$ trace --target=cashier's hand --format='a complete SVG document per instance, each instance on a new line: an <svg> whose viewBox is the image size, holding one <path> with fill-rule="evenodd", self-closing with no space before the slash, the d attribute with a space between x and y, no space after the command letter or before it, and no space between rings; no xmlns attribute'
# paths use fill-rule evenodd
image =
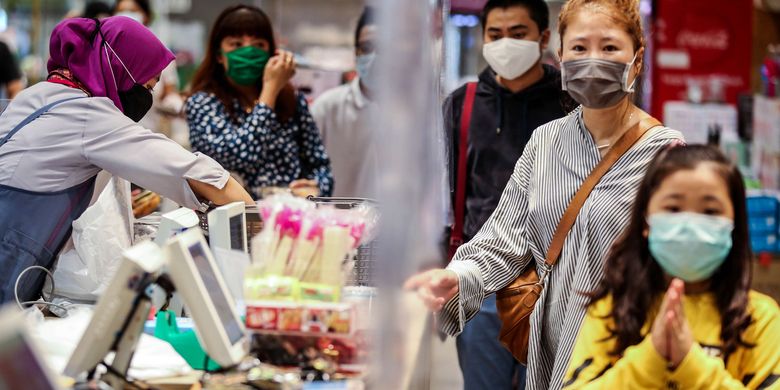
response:
<svg viewBox="0 0 780 390"><path fill-rule="evenodd" d="M287 51L279 50L276 55L270 58L264 70L263 83L263 88L270 88L276 91L276 94L287 85L295 73L296 65L293 54Z"/></svg>
<svg viewBox="0 0 780 390"><path fill-rule="evenodd" d="M289 187L293 195L298 197L307 198L308 196L312 196L317 197L320 193L318 184L316 180L304 179L299 179L292 182Z"/></svg>
<svg viewBox="0 0 780 390"><path fill-rule="evenodd" d="M668 361L671 368L676 368L682 361L690 350L694 342L691 330L683 310L682 299L684 295L684 282L679 279L674 279L671 283L666 293L662 302L661 307L654 321L651 333L651 340L658 353Z"/></svg>
<svg viewBox="0 0 780 390"><path fill-rule="evenodd" d="M453 271L445 269L434 269L420 273L409 278L403 287L408 290L415 290L428 309L435 312L441 311L443 307L458 291L459 286L457 274Z"/></svg>

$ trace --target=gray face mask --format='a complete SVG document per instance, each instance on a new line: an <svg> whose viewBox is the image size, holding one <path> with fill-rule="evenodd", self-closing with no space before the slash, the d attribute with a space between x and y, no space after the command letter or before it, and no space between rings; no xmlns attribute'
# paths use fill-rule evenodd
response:
<svg viewBox="0 0 780 390"><path fill-rule="evenodd" d="M562 89L568 92L574 100L588 108L600 109L614 106L618 103L628 94L634 91L635 78L631 85L627 85L630 71L636 59L636 55L633 60L627 64L612 61L590 58L563 62L561 67Z"/></svg>

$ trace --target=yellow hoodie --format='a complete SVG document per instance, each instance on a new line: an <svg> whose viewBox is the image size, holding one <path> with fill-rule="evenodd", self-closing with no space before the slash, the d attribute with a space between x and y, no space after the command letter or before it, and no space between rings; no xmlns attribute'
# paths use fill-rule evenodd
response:
<svg viewBox="0 0 780 390"><path fill-rule="evenodd" d="M616 340L610 337L609 328L613 326L613 320L607 317L612 308L611 296L601 300L590 307L580 330L565 378L564 389L780 389L780 309L774 299L751 290L749 294L748 310L754 321L743 334L743 341L756 345L752 348L739 347L728 359L728 364L724 365L720 348L720 315L712 294L687 295L683 298L684 311L695 341L689 352L675 371L668 371L666 361L656 350L652 343L649 329L655 317L649 318L641 333L646 335L640 343L626 349L621 357L612 356L608 352L614 350Z"/></svg>

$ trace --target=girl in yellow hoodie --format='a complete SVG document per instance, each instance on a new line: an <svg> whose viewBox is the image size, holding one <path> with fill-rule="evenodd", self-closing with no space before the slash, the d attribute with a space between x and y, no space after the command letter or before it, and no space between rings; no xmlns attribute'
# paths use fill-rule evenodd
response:
<svg viewBox="0 0 780 390"><path fill-rule="evenodd" d="M693 145L677 147L661 152L648 170L639 190L629 226L624 235L614 246L606 263L604 280L596 291L588 294L592 300L577 339L567 372L564 388L572 389L780 389L780 310L774 299L750 290L752 255L749 244L745 193L741 175L722 153L714 148Z"/></svg>

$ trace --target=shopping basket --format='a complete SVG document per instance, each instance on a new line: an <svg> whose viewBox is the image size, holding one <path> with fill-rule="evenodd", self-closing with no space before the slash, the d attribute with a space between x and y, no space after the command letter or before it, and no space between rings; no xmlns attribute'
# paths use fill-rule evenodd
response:
<svg viewBox="0 0 780 390"><path fill-rule="evenodd" d="M375 286L374 279L374 273L378 251L376 238L358 247L355 256L352 274L348 279L346 285L351 286ZM329 205L339 209L352 209L362 205L367 205L376 206L376 201L371 199L363 198L327 197L315 197L311 196L306 198L319 206L324 205Z"/></svg>

